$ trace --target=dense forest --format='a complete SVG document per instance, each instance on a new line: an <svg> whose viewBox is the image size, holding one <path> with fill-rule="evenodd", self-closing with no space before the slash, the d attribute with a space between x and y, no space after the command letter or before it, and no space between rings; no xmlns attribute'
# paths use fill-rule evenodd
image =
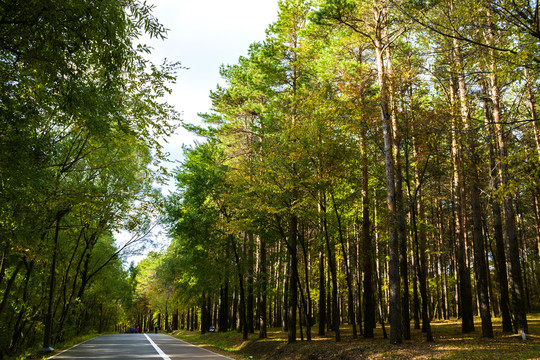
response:
<svg viewBox="0 0 540 360"><path fill-rule="evenodd" d="M147 307L140 309L142 317L163 314L166 327L224 331L232 329L265 337L268 327L282 327L290 342L331 331L339 342L341 323L351 327L353 336L373 337L374 326L389 326L389 342L396 344L410 338L411 328L423 330L427 341L433 340L430 320L460 318L464 334L473 331L484 337L494 337L492 317L502 317L503 332L527 333L527 312L539 311L540 189L539 185L540 135L537 114L540 27L537 2L493 1L363 1L343 0L309 1L281 0L278 20L268 28L265 41L251 45L248 55L220 70L226 84L212 92L213 112L201 116L205 124L191 129L206 140L185 149L185 159L175 174L177 190L167 200L166 221L172 241L170 247L141 263L139 300L147 299ZM481 329L475 329L473 317L481 317Z"/></svg>
<svg viewBox="0 0 540 360"><path fill-rule="evenodd" d="M165 30L152 15L150 7L138 1L4 1L0 6L0 79L0 359L37 347L45 348L88 331L124 331L132 325L149 332L156 322L162 330L239 331L246 340L251 332L264 339L269 328L282 328L290 343L329 333L341 341L340 326L352 327L352 337L373 337L378 326L394 345L409 339L415 329L432 342L431 320L459 318L464 332L493 338L492 317L501 317L503 333L528 333L527 314L540 311L540 130L537 104L540 81L540 21L537 1L280 0L277 21L268 27L266 40L251 45L246 56L220 70L225 83L211 92L212 111L201 115L202 125L183 124L202 140L184 148L184 159L174 173L175 191L164 199L154 187L164 181L162 140L172 133L179 114L161 99L180 64L152 65L145 56L151 49L137 43L142 34L163 38ZM143 241L158 217L171 238L170 246L127 268L122 255ZM120 244L113 235L122 229L134 236ZM481 329L475 329L474 316L481 317Z"/></svg>

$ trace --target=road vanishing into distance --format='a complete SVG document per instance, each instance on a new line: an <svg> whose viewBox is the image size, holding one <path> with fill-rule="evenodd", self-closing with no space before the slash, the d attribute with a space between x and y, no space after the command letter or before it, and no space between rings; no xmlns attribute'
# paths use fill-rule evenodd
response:
<svg viewBox="0 0 540 360"><path fill-rule="evenodd" d="M198 347L165 334L116 334L97 337L79 344L65 351L51 357L48 359L61 360L81 359L108 360L172 360L176 359L189 360L219 360L232 359Z"/></svg>

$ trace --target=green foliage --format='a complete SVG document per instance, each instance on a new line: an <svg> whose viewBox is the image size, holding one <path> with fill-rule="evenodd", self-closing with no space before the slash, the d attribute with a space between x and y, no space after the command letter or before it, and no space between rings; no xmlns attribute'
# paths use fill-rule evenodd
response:
<svg viewBox="0 0 540 360"><path fill-rule="evenodd" d="M149 49L136 45L137 38L144 33L163 38L164 29L151 14L151 7L136 1L104 1L96 3L78 0L63 1L5 1L0 6L0 165L0 323L0 356L19 353L41 341L44 331L49 332L53 343L92 330L111 329L123 316L118 307L129 294L128 281L118 256L125 248L117 248L111 233L123 229L140 232L146 226L144 214L151 216L155 211L156 197L152 185L164 177L154 168L163 157L160 140L172 132L177 115L171 107L160 100L174 79L178 64L153 65L145 57ZM55 314L50 331L43 323L48 311ZM49 283L54 287L49 300ZM50 299L53 308L46 307Z"/></svg>
<svg viewBox="0 0 540 360"><path fill-rule="evenodd" d="M500 202L509 197L516 199L522 249L527 256L526 276L536 279L539 219L538 174L535 164L540 160L537 114L538 70L534 64L538 42L530 32L508 26L519 17L528 17L528 4L522 14L506 1L492 3L435 1L373 2L346 0L308 1L281 1L278 20L268 28L266 41L252 44L246 56L220 69L225 84L211 93L213 112L202 116L206 126L186 126L207 141L185 149L185 160L174 174L178 191L166 200L166 224L173 242L149 271L140 275L140 281L172 292L178 308L184 310L208 300L216 303L223 286L249 283L258 268L259 273L246 288L259 296L266 295L276 308L284 305L286 280L294 281L290 267L296 255L301 301L324 305L319 282L319 255L323 256L322 271L327 272L329 253L337 257L337 293L348 296L347 286L354 287L353 301L358 301L365 255L376 261L377 275L374 296L381 305L384 322L389 289L389 231L395 211L387 206L387 187L400 178L407 262L417 265L422 255L427 257L427 300L434 307L434 294L446 284L448 313L456 313L460 304L455 304L458 230L470 234L472 221L458 222L458 199L464 194L463 215L469 217L468 193L473 183L480 188L484 236L491 236L495 225L493 199ZM493 124L492 70L498 75L503 124ZM498 155L493 126L498 125L509 152ZM504 165L510 170L504 186L493 187L500 179L496 171ZM381 117L381 104L388 106L389 127L385 135ZM426 247L419 255L414 243L417 228ZM372 242L375 254L362 254L363 241ZM163 306L153 295L150 291L146 296L155 310ZM418 276L418 268L408 267L407 280ZM332 286L322 273L323 286L329 293ZM468 150L471 144L476 145L476 163ZM530 85L525 81L524 66L531 71ZM391 150L393 166L384 162ZM351 271L353 282L346 281L347 268ZM396 179L386 178L390 167ZM470 174L477 168L477 184ZM458 47L463 61L457 66ZM539 292L531 282L530 289L535 295ZM485 258L494 259L491 248ZM496 34L488 44L490 30ZM528 26L530 18L519 26Z"/></svg>

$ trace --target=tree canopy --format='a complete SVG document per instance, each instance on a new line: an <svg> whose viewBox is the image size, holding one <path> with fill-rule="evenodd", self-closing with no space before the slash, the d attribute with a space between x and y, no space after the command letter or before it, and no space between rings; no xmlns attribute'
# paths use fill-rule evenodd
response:
<svg viewBox="0 0 540 360"><path fill-rule="evenodd" d="M100 331L113 328L124 318L119 305L131 292L119 254L126 249L114 243L113 233L122 229L141 234L148 226L148 219L159 200L153 187L163 176L158 163L164 156L160 143L161 139L171 134L178 119L175 110L161 99L174 79L178 64L166 63L156 66L147 59L149 48L139 44L141 34L164 38L166 30L152 15L150 6L138 1L70 1L5 1L0 6L0 308L0 358L40 347L45 348L92 329Z"/></svg>
<svg viewBox="0 0 540 360"><path fill-rule="evenodd" d="M290 341L311 337L311 327L318 322L319 335L331 330L339 342L341 325L348 323L354 335L372 336L376 320L384 328L389 321L391 344L411 338L411 326L423 330L432 342L431 319L459 317L464 333L474 331L473 315L482 317L482 337L494 337L492 316L503 316L503 332L528 332L526 313L536 309L540 233L538 173L535 169L540 157L540 145L536 105L538 76L535 3L446 1L427 2L334 0L308 1L282 0L277 21L269 26L265 41L252 44L246 56L220 70L226 84L211 92L212 113L202 116L209 129L198 128L198 134L206 134L208 141L186 149L186 159L177 169L177 192L168 198L167 221L172 242L163 259L176 259L178 312L187 316L182 326L206 332L210 324L222 331L236 329L265 336L267 326L282 327ZM216 271L204 271L212 263Z"/></svg>

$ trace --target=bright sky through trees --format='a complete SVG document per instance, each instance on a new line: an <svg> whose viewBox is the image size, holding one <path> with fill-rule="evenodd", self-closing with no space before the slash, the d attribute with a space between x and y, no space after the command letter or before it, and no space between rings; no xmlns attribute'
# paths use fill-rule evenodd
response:
<svg viewBox="0 0 540 360"><path fill-rule="evenodd" d="M148 4L155 4L153 15L168 29L167 40L143 38L142 42L153 47L150 57L154 63L159 64L165 59L169 61L179 61L186 69L179 72L176 84L172 85L172 94L166 97L166 101L175 106L176 110L182 113L182 119L187 123L197 124L199 121L198 114L211 111L210 91L215 90L218 83L223 83L219 71L221 65L236 64L240 56L246 56L250 43L265 40L265 29L277 19L278 0L232 0L228 1L212 0L191 1L185 0L150 0ZM165 146L165 151L170 153L170 163L164 165L171 170L177 167L176 161L182 158L182 144L193 144L196 136L180 127ZM167 245L165 232L160 228L152 233L156 246ZM127 233L119 233L115 235L121 244L132 236ZM129 256L128 263L135 260L136 264L147 255ZM162 188L165 194L169 193L170 188Z"/></svg>
<svg viewBox="0 0 540 360"><path fill-rule="evenodd" d="M198 113L209 112L211 104L209 94L221 80L218 70L222 64L235 64L240 56L245 56L251 43L264 40L266 27L277 19L278 4L277 0L201 0L197 1L181 0L153 0L148 2L155 4L154 14L168 30L168 37L165 41L155 40L147 42L154 48L151 55L153 61L160 64L164 57L171 61L179 61L188 69L180 72L172 94L167 101L175 105L177 111L182 112L184 121L191 123L198 123ZM171 154L171 160L177 160L182 156L181 145L193 142L194 136L181 128L171 140L166 148Z"/></svg>

